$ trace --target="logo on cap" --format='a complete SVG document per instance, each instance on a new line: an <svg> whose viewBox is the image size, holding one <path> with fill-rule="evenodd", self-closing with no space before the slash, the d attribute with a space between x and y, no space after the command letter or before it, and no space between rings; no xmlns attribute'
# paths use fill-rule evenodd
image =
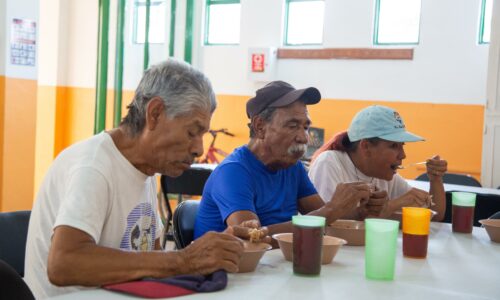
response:
<svg viewBox="0 0 500 300"><path fill-rule="evenodd" d="M405 126L401 117L398 112L394 111L394 116L395 120L399 123L399 125L395 125L394 128L405 128Z"/></svg>

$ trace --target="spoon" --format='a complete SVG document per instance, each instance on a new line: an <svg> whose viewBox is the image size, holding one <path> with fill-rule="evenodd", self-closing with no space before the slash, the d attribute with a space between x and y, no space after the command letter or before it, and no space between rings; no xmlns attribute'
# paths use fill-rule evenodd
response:
<svg viewBox="0 0 500 300"><path fill-rule="evenodd" d="M404 169L418 165L423 165L427 163L428 162L424 161L422 162L412 163L408 165L404 166L401 165L396 167L399 169Z"/></svg>

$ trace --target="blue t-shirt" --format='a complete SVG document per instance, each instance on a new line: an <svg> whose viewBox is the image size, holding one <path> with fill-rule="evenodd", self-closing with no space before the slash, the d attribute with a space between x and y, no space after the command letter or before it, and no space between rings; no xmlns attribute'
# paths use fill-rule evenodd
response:
<svg viewBox="0 0 500 300"><path fill-rule="evenodd" d="M234 212L245 210L251 211L257 215L263 226L290 221L292 216L298 213L298 200L317 193L307 174L301 162L287 168L276 171L271 171L260 161L254 155L245 145L238 148L221 163L212 173L206 183L195 225L194 237L198 238L208 231L223 231L226 227L225 220Z"/></svg>

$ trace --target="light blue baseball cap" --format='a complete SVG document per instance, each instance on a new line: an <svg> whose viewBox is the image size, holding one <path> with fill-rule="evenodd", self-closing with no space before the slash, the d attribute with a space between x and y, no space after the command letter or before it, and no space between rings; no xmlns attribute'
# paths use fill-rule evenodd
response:
<svg viewBox="0 0 500 300"><path fill-rule="evenodd" d="M411 142L422 141L425 139L407 131L404 123L399 113L389 107L377 105L373 105L365 108L357 113L353 119L347 132L350 141L355 142L364 139L372 138L376 137L382 139L395 142Z"/></svg>

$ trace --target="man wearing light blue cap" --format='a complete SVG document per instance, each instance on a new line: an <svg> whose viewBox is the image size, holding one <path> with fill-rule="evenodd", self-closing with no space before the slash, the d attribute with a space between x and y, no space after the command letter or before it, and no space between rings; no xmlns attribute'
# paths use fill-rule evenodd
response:
<svg viewBox="0 0 500 300"><path fill-rule="evenodd" d="M429 206L438 213L433 220L442 220L445 212L445 194L442 177L447 169L447 162L438 156L434 156L426 161L427 173L430 180L430 188L429 193L411 187L396 171L401 168L402 160L406 158L404 147L405 142L412 142L423 141L423 138L406 130L405 124L397 111L385 106L375 105L367 107L356 114L351 123L348 131L338 134L318 150L313 157L313 161L309 173L310 178L322 198L326 199L335 192L337 184L349 182L363 182L370 183L374 189L387 192L386 199L390 200L377 199L364 205L360 205L357 210L344 218L362 219L368 216L377 216L386 217L406 206ZM376 209L370 207L371 202L384 207Z"/></svg>

